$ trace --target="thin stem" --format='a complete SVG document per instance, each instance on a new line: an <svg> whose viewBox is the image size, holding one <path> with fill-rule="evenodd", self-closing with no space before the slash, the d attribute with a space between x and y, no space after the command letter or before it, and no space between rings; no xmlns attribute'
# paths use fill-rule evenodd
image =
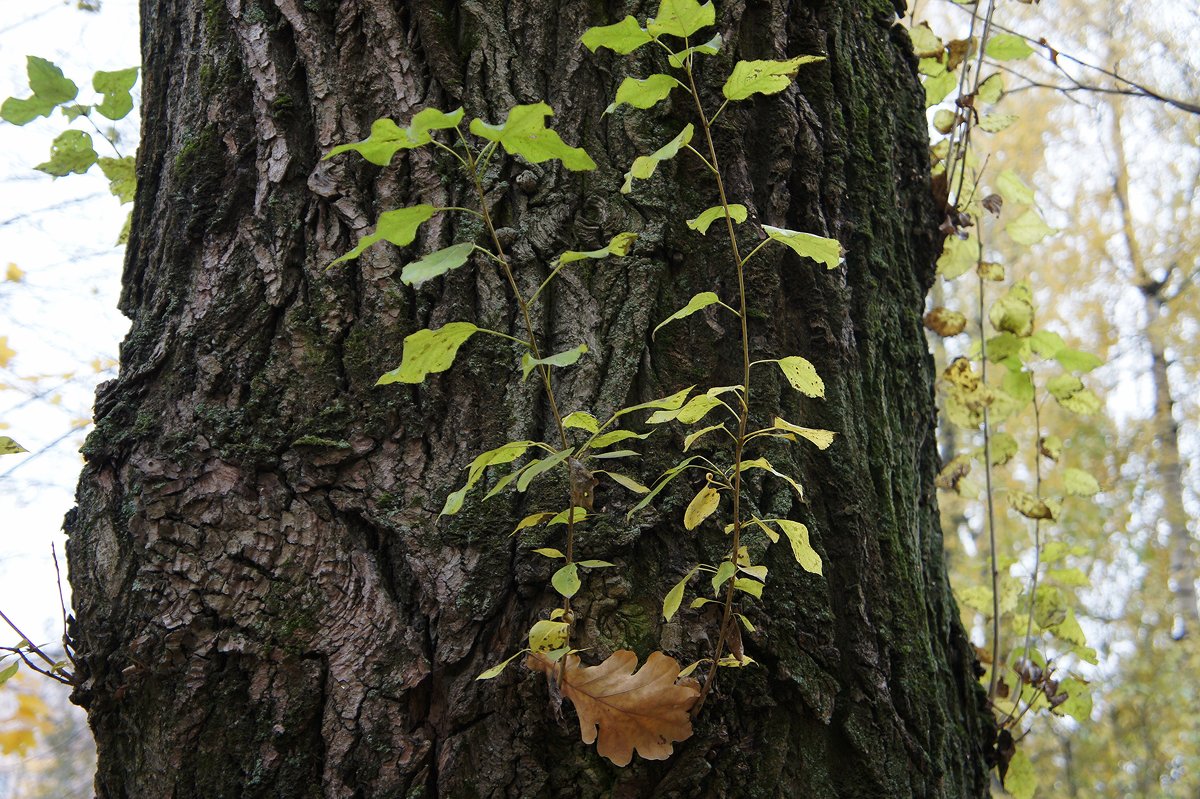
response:
<svg viewBox="0 0 1200 799"><path fill-rule="evenodd" d="M703 154L694 148L691 144L688 144L684 147L698 157L711 172L715 174L718 173L716 169Z"/></svg>
<svg viewBox="0 0 1200 799"><path fill-rule="evenodd" d="M983 412L984 459L985 482L989 544L989 564L991 576L993 601L992 630L992 666L989 683L988 697L990 701L994 699L997 686L998 674L1001 659L999 650L1000 640L999 580L992 478L992 467L989 411L985 404ZM981 350L981 379L985 386L987 381L987 354L985 322L985 280L980 274L978 280L978 303ZM980 261L982 261L982 240L980 246Z"/></svg>
<svg viewBox="0 0 1200 799"><path fill-rule="evenodd" d="M530 313L529 306L521 292L499 238L487 204L479 162L463 137L469 171L480 203L480 212L495 249L495 254L521 312L526 331L529 337L527 344L534 359L539 361L541 357L537 343L537 337ZM568 448L570 444L553 389L549 365L539 363L538 370L541 375L548 402L564 449ZM568 457L563 464L568 476L569 502L567 516L567 532L565 550L566 565L573 563L574 514L576 489L574 474ZM569 621L571 605L570 597L563 597L563 608ZM495 150L495 142L485 147L481 156Z"/></svg>
<svg viewBox="0 0 1200 799"><path fill-rule="evenodd" d="M25 643L30 650L50 666L52 670L59 665L59 662L51 658L26 635L21 631L7 615L0 611L0 617ZM18 649L16 651L29 666L45 674L45 670L37 669ZM73 682L73 677L70 672L60 669L68 682Z"/></svg>
<svg viewBox="0 0 1200 799"><path fill-rule="evenodd" d="M1041 549L1040 538L1040 525L1041 519L1034 519L1035 558L1031 581L1029 611L1024 649L1024 657L1027 662L1029 657L1039 569ZM1035 468L1035 495L1040 502L1042 485L1040 444L1041 440L1040 425L1040 408L1035 387L1033 402L1033 406L1035 421L1035 439L1036 445L1034 450Z"/></svg>
<svg viewBox="0 0 1200 799"><path fill-rule="evenodd" d="M455 206L438 207L438 211L456 211L471 214L481 219L483 218L482 214L473 209Z"/></svg>
<svg viewBox="0 0 1200 799"><path fill-rule="evenodd" d="M746 438L750 397L750 361L744 270L744 262L740 253L733 219L722 176L719 170L719 162L712 136L710 122L704 112L689 58L685 65L685 70L699 120L703 130L729 237L733 262L737 271L739 295L739 311L743 372L741 409L738 415L738 432L734 442L732 530L731 558L735 563L740 546L741 530L740 505L742 474L741 466ZM721 623L712 661L697 699L691 710L692 718L700 712L712 687L725 645L733 615L734 581L730 580L727 587Z"/></svg>

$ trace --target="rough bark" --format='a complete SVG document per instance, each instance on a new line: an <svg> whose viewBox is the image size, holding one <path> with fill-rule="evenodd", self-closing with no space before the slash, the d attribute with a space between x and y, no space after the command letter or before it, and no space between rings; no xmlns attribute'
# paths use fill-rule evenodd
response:
<svg viewBox="0 0 1200 799"><path fill-rule="evenodd" d="M372 0L167 0L143 4L144 133L122 308L133 320L119 379L101 388L76 514L68 521L82 703L99 741L99 797L986 796L986 716L945 574L935 494L933 371L919 321L939 242L928 180L927 138L914 57L889 1L729 0L718 7L725 52L700 67L710 97L735 59L826 54L785 94L727 110L717 131L732 193L761 221L839 237L849 253L845 268L828 273L778 253L750 268L752 347L758 358L805 354L826 378L828 399L805 402L769 383L756 387L760 420L772 413L841 433L828 454L798 449L770 453L804 478L807 505L772 480L752 484L751 507L807 522L826 565L824 579L799 570L781 548L767 555L771 583L745 647L762 666L724 673L695 730L671 760L616 769L578 742L573 719L555 720L543 681L516 667L491 684L473 677L517 648L530 622L553 605L546 566L508 535L517 517L552 503L545 495L468 502L461 515L438 522L436 512L473 454L510 438L540 436L548 417L536 385L512 380L515 350L500 340L470 342L453 370L418 387L372 388L378 374L398 364L403 335L460 318L515 332L520 328L498 274L463 269L414 291L398 283L399 267L417 253L474 235L444 219L428 225L409 253L378 247L349 268L325 270L385 210L414 202L470 203L462 176L424 151L383 171L353 159L319 160L332 144L362 138L377 115L403 120L428 104L498 120L512 103L548 100L565 140L585 147L601 168L579 180L554 168L503 165L493 176L498 213L514 236L514 263L526 285L535 286L558 251L599 246L622 229L642 234L631 258L566 272L538 320L551 344L587 342L594 356L560 373L565 409L603 411L690 385L736 382L737 335L718 315L699 314L648 341L650 328L698 291L730 286L731 270L720 236L695 237L681 221L714 202L701 168L679 158L629 198L616 191L630 160L674 136L691 111L682 99L648 114L599 116L626 70L651 71L652 48L626 61L588 54L577 42L586 26L654 12L653 4L534 0L448 2ZM630 524L614 491L607 516L579 537L578 551L622 565L590 579L579 598L580 642L596 660L617 648L664 649L686 662L708 655L713 622L692 613L663 626L660 599L691 562L720 558L720 533L684 534L679 519L695 488L683 482ZM670 446L647 447L646 474L665 464Z"/></svg>

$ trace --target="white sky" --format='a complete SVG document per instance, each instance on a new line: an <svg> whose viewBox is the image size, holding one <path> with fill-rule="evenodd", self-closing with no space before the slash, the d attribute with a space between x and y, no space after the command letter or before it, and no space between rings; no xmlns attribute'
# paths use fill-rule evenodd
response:
<svg viewBox="0 0 1200 799"><path fill-rule="evenodd" d="M81 463L78 449L86 430L71 431L78 418L90 416L95 384L114 373L96 374L89 363L114 358L128 324L116 308L124 249L113 246L130 206L121 207L96 166L90 174L54 179L32 169L48 158L50 142L70 124L58 112L20 128L0 121L0 334L17 353L7 369L0 369L0 382L15 387L0 392L0 423L32 454L0 457L0 608L36 640L58 641L61 625L51 543L58 548L63 569L61 520L73 503L74 486ZM62 0L0 0L0 98L28 96L25 55L37 55L55 62L80 87L79 102L92 102L91 75L97 70L113 70L138 65L137 4L131 0L105 0L100 13L87 13ZM127 140L121 154L131 154L136 145L137 129L136 113L120 124ZM22 283L3 282L3 271L12 262L26 273ZM114 154L97 134L93 145L101 156ZM0 644L15 644L16 635L0 629ZM51 376L35 382L20 379L33 375ZM90 130L85 119L70 126Z"/></svg>

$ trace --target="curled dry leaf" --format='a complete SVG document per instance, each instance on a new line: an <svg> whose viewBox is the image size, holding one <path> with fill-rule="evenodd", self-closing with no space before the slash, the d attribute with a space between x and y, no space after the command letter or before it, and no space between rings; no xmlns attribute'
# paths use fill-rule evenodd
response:
<svg viewBox="0 0 1200 799"><path fill-rule="evenodd" d="M965 329L967 322L966 317L962 314L943 307L938 307L933 309L924 316L923 321L925 327L942 337L949 337L957 335Z"/></svg>
<svg viewBox="0 0 1200 799"><path fill-rule="evenodd" d="M556 683L563 696L571 700L579 717L581 737L586 745L597 741L597 752L619 766L627 766L635 750L644 759L663 760L673 753L673 743L685 740L692 735L689 711L699 694L699 684L690 677L678 682L680 671L678 662L660 652L653 652L637 672L637 655L630 650L618 650L597 667L582 666L577 655L568 655L559 665L538 654L531 654L525 662L528 667L546 674L549 682Z"/></svg>

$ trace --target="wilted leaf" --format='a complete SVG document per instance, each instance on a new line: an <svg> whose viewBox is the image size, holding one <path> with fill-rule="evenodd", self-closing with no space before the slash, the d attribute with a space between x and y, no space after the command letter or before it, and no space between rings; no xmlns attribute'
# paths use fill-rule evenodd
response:
<svg viewBox="0 0 1200 799"><path fill-rule="evenodd" d="M977 126L984 131L993 133L1002 131L1006 129L1016 122L1020 118L1016 115L1010 114L989 114L983 116L980 120Z"/></svg>
<svg viewBox="0 0 1200 799"><path fill-rule="evenodd" d="M623 232L615 235L606 247L590 251L571 251L565 252L556 260L559 266L585 259L600 259L612 256L625 257L638 237L637 233Z"/></svg>
<svg viewBox="0 0 1200 799"><path fill-rule="evenodd" d="M1019 450L1018 442L1012 435L1002 432L993 432L989 438L989 448L992 464L998 466L1006 464Z"/></svg>
<svg viewBox="0 0 1200 799"><path fill-rule="evenodd" d="M644 759L660 760L668 758L673 752L672 743L688 739L692 733L689 711L699 694L699 688L693 679L676 684L680 671L677 661L659 652L653 652L637 672L637 656L629 650L620 650L596 667L581 666L577 655L568 655L562 663L559 691L574 705L579 718L581 738L587 744L597 741L597 752L619 766L628 765L635 750ZM544 672L550 680L560 676L559 666L542 655L532 653L526 662L530 669Z"/></svg>
<svg viewBox="0 0 1200 799"><path fill-rule="evenodd" d="M973 459L967 455L958 455L950 460L940 471L935 480L935 486L940 489L958 491L962 481L971 471Z"/></svg>
<svg viewBox="0 0 1200 799"><path fill-rule="evenodd" d="M28 450L8 436L0 436L0 455L18 454L28 452Z"/></svg>
<svg viewBox="0 0 1200 799"><path fill-rule="evenodd" d="M957 335L965 329L968 319L961 313L942 307L937 307L928 312L923 319L924 326L938 335L944 337L949 337Z"/></svg>
<svg viewBox="0 0 1200 799"><path fill-rule="evenodd" d="M1054 515L1051 509L1046 502L1031 494L1020 491L1008 491L1008 504L1020 514L1028 518L1047 520L1053 519Z"/></svg>
<svg viewBox="0 0 1200 799"><path fill-rule="evenodd" d="M1063 447L1063 441L1057 436L1049 435L1042 438L1039 444L1039 450L1042 455L1053 461L1058 461L1062 455Z"/></svg>

